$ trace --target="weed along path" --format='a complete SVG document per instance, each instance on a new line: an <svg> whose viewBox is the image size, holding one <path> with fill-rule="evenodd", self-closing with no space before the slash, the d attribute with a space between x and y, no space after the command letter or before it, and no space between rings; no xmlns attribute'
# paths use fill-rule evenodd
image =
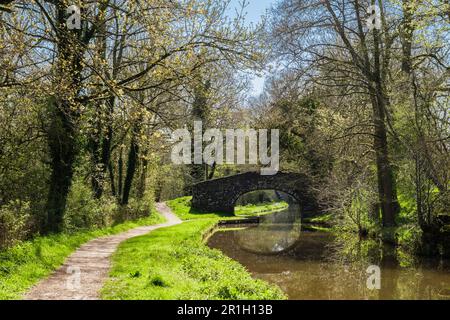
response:
<svg viewBox="0 0 450 320"><path fill-rule="evenodd" d="M33 287L24 297L24 299L31 300L95 300L100 298L99 293L100 290L107 279L111 264L111 257L120 243L128 239L146 234L156 229L173 226L183 222L175 215L165 203L156 203L156 208L166 219L166 223L150 226L139 227L117 235L98 238L91 241L83 245L69 257L64 264L51 275Z"/></svg>

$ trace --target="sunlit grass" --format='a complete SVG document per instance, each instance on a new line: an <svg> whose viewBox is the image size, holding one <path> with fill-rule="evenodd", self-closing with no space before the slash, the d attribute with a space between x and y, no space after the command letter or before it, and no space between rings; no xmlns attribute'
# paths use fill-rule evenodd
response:
<svg viewBox="0 0 450 320"><path fill-rule="evenodd" d="M65 259L81 245L95 238L120 233L139 226L156 224L164 221L163 217L157 213L153 213L148 217L134 221L129 221L110 227L98 230L77 232L73 234L68 234L64 233L60 234L41 237L37 237L33 240L20 243L6 250L0 251L0 300L11 299L20 299L23 294L33 285L48 275L64 263Z"/></svg>
<svg viewBox="0 0 450 320"><path fill-rule="evenodd" d="M198 219L186 222L180 225L168 228L156 230L150 234L128 240L120 245L118 251L114 254L111 278L102 290L102 298L107 299L158 300L201 299L229 299L233 300L244 299L284 299L284 295L280 289L263 281L253 279L244 267L237 262L227 257L218 250L211 249L203 243L203 235L209 231L221 219L219 214L214 218Z"/></svg>
<svg viewBox="0 0 450 320"><path fill-rule="evenodd" d="M184 220L191 220L177 226L156 230L150 234L128 240L120 245L118 250L113 257L113 267L111 273L111 278L103 288L101 296L105 299L122 299L145 300L171 299L175 300L184 299L282 299L286 297L277 286L271 285L263 281L253 279L246 269L237 262L227 257L218 250L209 248L204 242L205 235L216 226L219 221L231 216L218 213L200 213L190 208L191 197L185 197L166 202L174 213Z"/></svg>

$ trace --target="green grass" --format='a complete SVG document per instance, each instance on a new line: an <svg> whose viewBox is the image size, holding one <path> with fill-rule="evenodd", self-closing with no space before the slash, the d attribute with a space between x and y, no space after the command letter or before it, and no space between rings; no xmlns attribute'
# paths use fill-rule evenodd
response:
<svg viewBox="0 0 450 320"><path fill-rule="evenodd" d="M267 299L284 299L284 295L280 289L263 281L253 279L244 267L237 262L227 257L218 250L208 248L203 241L203 235L216 225L221 216L210 213L209 218L192 220L173 227L156 230L147 235L130 239L121 244L113 257L113 266L110 274L111 278L102 289L102 295L103 299L164 300L197 299L227 300L254 299L260 300ZM180 210L173 210L184 218L192 216L182 205L183 201L171 201L172 206Z"/></svg>
<svg viewBox="0 0 450 320"><path fill-rule="evenodd" d="M92 239L103 236L119 233L139 226L156 224L161 222L165 219L157 213L152 213L150 216L139 220L126 222L107 228L96 230L79 232L72 234L61 234L42 237L37 237L33 240L20 243L6 250L0 251L0 300L11 299L20 299L23 294L33 285L50 274L53 271L63 264L66 258L81 245Z"/></svg>
<svg viewBox="0 0 450 320"><path fill-rule="evenodd" d="M168 202L173 211L183 219L194 220L175 227L157 230L145 236L131 239L122 244L115 255L112 273L113 278L103 288L103 297L107 299L280 299L285 297L279 288L252 278L242 265L224 255L219 251L208 248L202 241L203 235L214 226L220 219L234 217L227 214L202 213L191 210L189 197ZM0 252L0 300L9 299L20 299L28 289L63 264L66 258L82 244L97 237L120 233L138 226L155 224L164 221L160 215L152 214L151 216L140 220L127 222L99 230L78 232L73 234L62 234L38 237L33 240L20 243L11 248Z"/></svg>
<svg viewBox="0 0 450 320"><path fill-rule="evenodd" d="M269 214L284 210L289 207L288 203L283 201L279 202L268 203L258 204L250 204L243 206L237 206L235 209L235 215L240 216L257 216Z"/></svg>

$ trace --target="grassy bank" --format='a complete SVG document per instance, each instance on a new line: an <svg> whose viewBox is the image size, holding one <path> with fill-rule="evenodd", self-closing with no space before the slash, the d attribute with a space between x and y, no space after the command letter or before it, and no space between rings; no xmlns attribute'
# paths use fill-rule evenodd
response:
<svg viewBox="0 0 450 320"><path fill-rule="evenodd" d="M42 237L38 237L33 240L20 243L11 248L0 252L0 300L11 299L20 299L23 294L33 285L47 276L64 262L67 257L81 245L92 239L102 236L116 234L139 226L156 224L161 222L165 219L156 213L152 213L150 216L139 220L126 222L110 227L102 229L90 231L77 232L73 234L61 234Z"/></svg>
<svg viewBox="0 0 450 320"><path fill-rule="evenodd" d="M113 259L113 267L111 273L111 278L103 288L102 293L103 299L142 299L146 300L167 299L264 299L281 299L286 298L279 288L262 281L253 279L244 267L237 262L225 256L218 250L210 249L204 244L203 237L225 215L210 213L203 215L191 211L188 197L167 202L173 211L183 219L191 220L174 227L156 230L147 235L131 239L121 244Z"/></svg>

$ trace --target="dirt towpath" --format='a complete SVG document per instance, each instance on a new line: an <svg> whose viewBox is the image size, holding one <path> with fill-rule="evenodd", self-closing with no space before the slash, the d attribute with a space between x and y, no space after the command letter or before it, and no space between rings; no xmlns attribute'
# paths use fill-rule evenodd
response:
<svg viewBox="0 0 450 320"><path fill-rule="evenodd" d="M108 274L111 266L111 257L121 242L134 237L144 235L154 230L179 224L183 222L175 215L165 203L156 203L156 208L166 219L166 223L150 226L139 227L116 235L98 238L90 241L83 245L70 256L67 259L64 264L47 278L43 280L33 287L23 298L27 300L95 300L100 299L99 292L105 282L108 278Z"/></svg>

